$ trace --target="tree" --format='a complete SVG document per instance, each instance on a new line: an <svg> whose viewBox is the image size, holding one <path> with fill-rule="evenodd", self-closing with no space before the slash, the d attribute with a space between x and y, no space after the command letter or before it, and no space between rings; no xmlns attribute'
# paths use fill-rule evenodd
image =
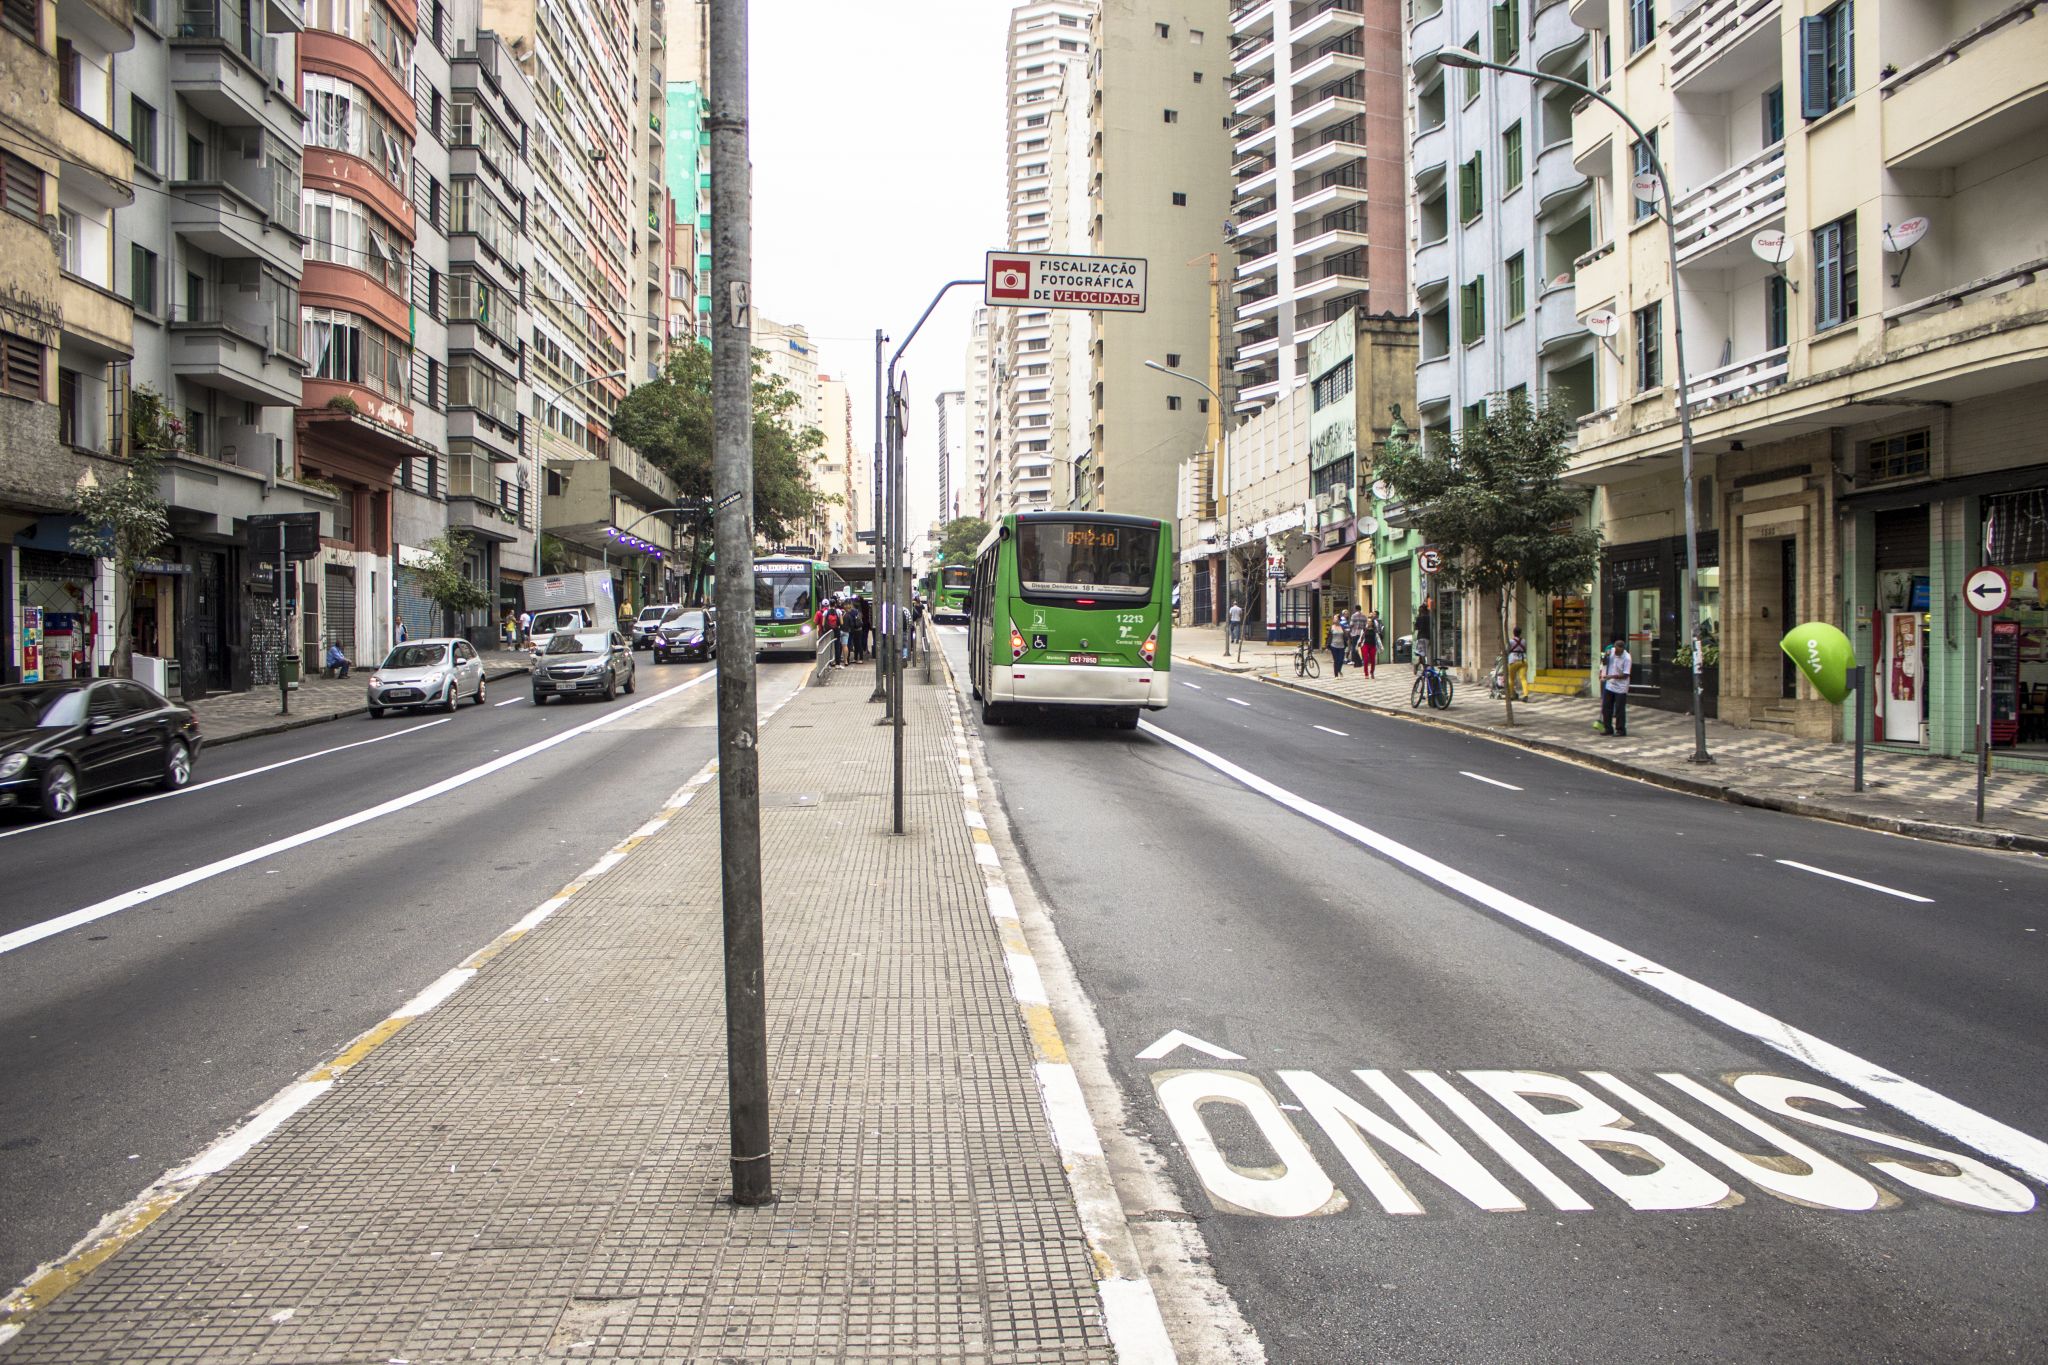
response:
<svg viewBox="0 0 2048 1365"><path fill-rule="evenodd" d="M79 520L69 535L73 550L79 554L113 560L117 609L111 670L115 676L132 677L132 643L130 627L140 567L170 539L167 506L160 493L159 478L162 456L184 449L184 428L157 391L147 386L136 386L129 395L129 457L120 476L102 481L88 468L74 493L73 508Z"/></svg>
<svg viewBox="0 0 2048 1365"><path fill-rule="evenodd" d="M1499 593L1502 641L1508 638L1510 604L1524 586L1546 596L1572 591L1590 581L1598 564L1599 533L1579 526L1587 495L1561 483L1576 422L1562 405L1547 402L1535 407L1517 394L1490 403L1484 417L1451 440L1415 446L1404 441L1388 443L1375 469L1414 510L1415 526L1444 555L1443 579L1452 587L1482 594ZM1506 698L1506 724L1514 725L1512 692Z"/></svg>
<svg viewBox="0 0 2048 1365"><path fill-rule="evenodd" d="M676 481L680 495L688 500L712 497L713 427L710 350L695 344L671 349L662 377L629 391L616 410L613 431ZM777 376L768 375L757 362L754 367L754 523L758 534L772 542L790 538L837 497L818 492L810 472L824 440L822 432L801 422L796 410L801 399Z"/></svg>
<svg viewBox="0 0 2048 1365"><path fill-rule="evenodd" d="M467 575L466 563L472 535L464 528L452 528L424 545L427 557L411 567L419 578L423 593L443 610L444 617L458 617L490 607L492 599L487 587Z"/></svg>
<svg viewBox="0 0 2048 1365"><path fill-rule="evenodd" d="M937 553L944 563L966 563L974 558L981 542L991 530L991 524L982 518L969 516L956 518L943 525Z"/></svg>

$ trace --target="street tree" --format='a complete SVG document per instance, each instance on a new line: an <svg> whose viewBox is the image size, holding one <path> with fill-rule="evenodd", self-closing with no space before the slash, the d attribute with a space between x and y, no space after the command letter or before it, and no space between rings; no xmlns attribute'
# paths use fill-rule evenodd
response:
<svg viewBox="0 0 2048 1365"><path fill-rule="evenodd" d="M1545 597L1580 589L1595 574L1600 542L1598 532L1581 525L1587 494L1561 482L1577 423L1560 403L1532 404L1518 394L1489 402L1484 418L1468 423L1454 439L1416 444L1403 440L1388 442L1375 470L1412 509L1416 528L1444 554L1443 582L1454 588L1481 595L1498 594L1502 641L1508 640L1510 608L1523 587ZM1506 724L1515 724L1511 688L1506 695Z"/></svg>
<svg viewBox="0 0 2048 1365"><path fill-rule="evenodd" d="M687 344L671 350L661 376L628 392L613 417L615 433L671 477L685 501L707 499L713 495L712 456L711 356L707 347ZM801 421L800 398L779 376L768 374L757 361L753 367L754 449L754 521L757 533L772 543L790 538L840 498L818 490L811 474L824 444L823 432Z"/></svg>
<svg viewBox="0 0 2048 1365"><path fill-rule="evenodd" d="M114 651L109 665L114 676L132 677L133 649L131 625L140 567L170 539L168 509L159 489L162 458L185 448L185 426L171 411L159 392L148 386L136 386L129 394L128 457L119 475L101 480L89 467L76 488L72 505L78 519L69 536L73 550L81 555L112 560L115 583Z"/></svg>
<svg viewBox="0 0 2048 1365"><path fill-rule="evenodd" d="M424 595L441 609L447 633L455 633L460 617L490 607L492 598L487 587L468 575L465 567L472 536L464 528L453 528L424 544L425 558L411 567L418 578Z"/></svg>
<svg viewBox="0 0 2048 1365"><path fill-rule="evenodd" d="M964 516L949 521L942 526L938 554L947 564L966 563L973 559L981 542L991 530L991 524L980 517Z"/></svg>

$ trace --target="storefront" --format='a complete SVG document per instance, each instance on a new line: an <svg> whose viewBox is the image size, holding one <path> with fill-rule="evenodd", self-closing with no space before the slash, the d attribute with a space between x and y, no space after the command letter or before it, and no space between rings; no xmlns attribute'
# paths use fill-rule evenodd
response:
<svg viewBox="0 0 2048 1365"><path fill-rule="evenodd" d="M1983 539L1989 563L2003 571L2012 588L2006 608L1983 623L1990 638L1991 744L1996 748L2031 757L2048 756L2048 485L2034 489L1985 497L1980 504Z"/></svg>
<svg viewBox="0 0 2048 1365"><path fill-rule="evenodd" d="M1632 662L1631 703L1663 710L1691 710L1691 657L1683 626L1683 572L1686 545L1683 536L1603 548L1600 583L1606 609L1602 648L1617 635L1625 637ZM1704 715L1716 716L1719 687L1719 536L1715 532L1698 533L1701 636L1706 650L1702 682Z"/></svg>

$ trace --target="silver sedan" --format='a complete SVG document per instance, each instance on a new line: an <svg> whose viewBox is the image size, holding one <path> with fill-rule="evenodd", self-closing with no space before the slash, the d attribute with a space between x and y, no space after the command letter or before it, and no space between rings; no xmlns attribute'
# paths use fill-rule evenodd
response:
<svg viewBox="0 0 2048 1365"><path fill-rule="evenodd" d="M386 709L435 707L452 713L466 696L481 706L487 697L484 667L478 652L466 639L444 638L398 643L372 672L366 689L369 715L379 718Z"/></svg>

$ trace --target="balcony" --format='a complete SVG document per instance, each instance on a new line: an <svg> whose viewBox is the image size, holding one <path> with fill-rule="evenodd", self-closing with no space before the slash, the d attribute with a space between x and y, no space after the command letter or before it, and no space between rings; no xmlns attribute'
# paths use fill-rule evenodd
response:
<svg viewBox="0 0 2048 1365"><path fill-rule="evenodd" d="M1450 278L1452 258L1452 247L1447 237L1419 245L1415 248L1412 266L1412 276L1414 287L1419 294L1443 286Z"/></svg>
<svg viewBox="0 0 2048 1365"><path fill-rule="evenodd" d="M1440 173L1447 164L1451 151L1448 124L1438 123L1432 127L1417 130L1412 142L1410 163L1418 181L1433 173Z"/></svg>
<svg viewBox="0 0 2048 1365"><path fill-rule="evenodd" d="M1270 149L1276 145L1277 125L1271 116L1239 120L1232 128L1233 157L1239 158Z"/></svg>
<svg viewBox="0 0 2048 1365"><path fill-rule="evenodd" d="M198 387L214 390L241 401L271 407L297 408L303 399L302 369L295 357L278 348L272 326L213 307L196 310L178 309L168 324L172 375ZM283 339L288 347L297 342L294 337Z"/></svg>
<svg viewBox="0 0 2048 1365"><path fill-rule="evenodd" d="M102 358L125 360L133 355L133 307L129 299L85 278L65 272L60 274L57 295L61 330L66 344L75 345Z"/></svg>
<svg viewBox="0 0 2048 1365"><path fill-rule="evenodd" d="M1322 43L1362 29L1364 0L1317 0L1298 12L1291 38L1297 46Z"/></svg>
<svg viewBox="0 0 2048 1365"><path fill-rule="evenodd" d="M170 40L172 89L202 115L223 127L259 126L292 143L301 140L304 118L291 98L278 61L278 42L240 23L232 9L201 0L182 6L177 13L177 26Z"/></svg>
<svg viewBox="0 0 2048 1365"><path fill-rule="evenodd" d="M2000 146L2016 144L2048 124L2048 23L2042 23L2031 0L2003 10L1920 62L1897 73L1882 88L1882 122L1886 165L1893 169L1937 169L1957 166Z"/></svg>
<svg viewBox="0 0 2048 1365"><path fill-rule="evenodd" d="M1605 32L1609 22L1608 5L1610 0L1569 0L1569 15L1573 22L1583 29L1593 32Z"/></svg>
<svg viewBox="0 0 2048 1365"><path fill-rule="evenodd" d="M1745 255L1751 234L1783 218L1786 200L1784 144L1779 143L1679 199L1674 210L1679 264L1720 267Z"/></svg>
<svg viewBox="0 0 2048 1365"><path fill-rule="evenodd" d="M1261 75L1237 84L1232 93L1232 112L1242 116L1271 115L1276 92L1276 84L1270 75Z"/></svg>
<svg viewBox="0 0 2048 1365"><path fill-rule="evenodd" d="M1365 247L1370 242L1365 229L1365 214L1361 209L1347 209L1324 215L1320 220L1300 226L1292 253L1297 263L1331 252L1345 251Z"/></svg>
<svg viewBox="0 0 2048 1365"><path fill-rule="evenodd" d="M1589 188L1589 182L1572 163L1569 142L1560 142L1538 151L1530 170L1530 183L1540 216L1557 212L1571 204Z"/></svg>
<svg viewBox="0 0 2048 1365"><path fill-rule="evenodd" d="M1362 141L1363 133L1348 124L1341 124L1307 140L1307 146L1297 145L1293 169L1299 174L1330 172L1349 166L1366 156L1367 150Z"/></svg>
<svg viewBox="0 0 2048 1365"><path fill-rule="evenodd" d="M1694 413L1716 403L1740 401L1784 383L1788 372L1788 347L1779 347L1756 356L1701 374L1689 376L1687 401Z"/></svg>
<svg viewBox="0 0 2048 1365"><path fill-rule="evenodd" d="M1270 27L1263 32L1246 35L1232 44L1232 73L1241 77L1272 71L1275 49L1273 33Z"/></svg>
<svg viewBox="0 0 2048 1365"><path fill-rule="evenodd" d="M273 34L302 32L305 28L304 9L304 0L267 0L265 12L269 31Z"/></svg>
<svg viewBox="0 0 2048 1365"><path fill-rule="evenodd" d="M1243 236L1255 236L1271 231L1277 221L1277 205L1271 197L1252 200L1238 209L1233 219L1238 233Z"/></svg>
<svg viewBox="0 0 2048 1365"><path fill-rule="evenodd" d="M1565 285L1555 286L1537 283L1538 295L1535 311L1539 353L1548 353L1559 348L1565 342L1591 339L1575 310L1575 292L1568 281Z"/></svg>
<svg viewBox="0 0 2048 1365"><path fill-rule="evenodd" d="M1724 91L1739 87L1778 62L1780 0L1699 0L1670 19L1665 34L1670 87L1687 93Z"/></svg>
<svg viewBox="0 0 2048 1365"><path fill-rule="evenodd" d="M1311 302L1347 292L1364 291L1369 286L1366 274L1367 265L1364 248L1354 248L1298 273L1294 297L1297 303Z"/></svg>
<svg viewBox="0 0 2048 1365"><path fill-rule="evenodd" d="M1363 73L1366 67L1358 34L1354 34L1329 42L1294 68L1293 78L1296 82L1313 87L1338 79Z"/></svg>
<svg viewBox="0 0 2048 1365"><path fill-rule="evenodd" d="M272 220L257 202L224 181L175 181L172 186L170 214L173 233L212 255L224 259L251 259L263 261L292 276L299 276L303 265L301 240L283 225Z"/></svg>
<svg viewBox="0 0 2048 1365"><path fill-rule="evenodd" d="M1536 0L1528 48L1539 68L1557 74L1567 74L1566 68L1576 63L1558 60L1561 53L1587 43L1587 32L1572 21L1568 7L1557 0Z"/></svg>
<svg viewBox="0 0 2048 1365"><path fill-rule="evenodd" d="M1235 271L1236 277L1240 279L1270 273L1276 269L1278 261L1278 252L1269 243L1261 244L1260 254L1248 257L1239 263Z"/></svg>
<svg viewBox="0 0 2048 1365"><path fill-rule="evenodd" d="M1330 83L1307 93L1291 115L1290 126L1297 135L1320 132L1343 123L1366 112L1362 79L1354 77Z"/></svg>
<svg viewBox="0 0 2048 1365"><path fill-rule="evenodd" d="M1277 187L1278 175L1277 159L1268 153L1236 158L1233 165L1233 172L1238 178L1233 190L1238 197L1253 196L1274 191Z"/></svg>
<svg viewBox="0 0 2048 1365"><path fill-rule="evenodd" d="M1240 333L1252 330L1268 322L1277 311L1280 301L1279 293L1270 287L1263 291L1237 295L1236 319L1232 329Z"/></svg>
<svg viewBox="0 0 2048 1365"><path fill-rule="evenodd" d="M1273 27L1279 0L1241 0L1230 8L1229 21L1234 32L1244 34L1260 31L1270 32Z"/></svg>
<svg viewBox="0 0 2048 1365"><path fill-rule="evenodd" d="M1435 67L1434 54L1447 47L1458 45L1451 40L1450 18L1446 6L1441 5L1429 14L1419 14L1412 25L1408 48L1419 75L1422 64L1427 61L1431 67Z"/></svg>
<svg viewBox="0 0 2048 1365"><path fill-rule="evenodd" d="M1353 165L1339 170L1305 178L1297 183L1295 209L1297 213L1311 213L1329 211L1349 205L1364 205L1368 198L1364 167Z"/></svg>
<svg viewBox="0 0 2048 1365"><path fill-rule="evenodd" d="M1417 408L1427 408L1447 405L1450 401L1452 385L1451 362L1447 354L1418 362L1415 374Z"/></svg>

